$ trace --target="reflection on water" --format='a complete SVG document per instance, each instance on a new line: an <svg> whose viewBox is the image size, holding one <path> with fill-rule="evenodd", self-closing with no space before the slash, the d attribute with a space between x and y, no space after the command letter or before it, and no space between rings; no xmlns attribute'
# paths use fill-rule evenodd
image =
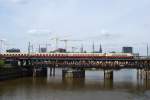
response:
<svg viewBox="0 0 150 100"><path fill-rule="evenodd" d="M31 77L12 80L0 82L0 100L71 100L81 100L79 99L88 100L92 100L90 99L99 100L99 99L106 100L110 99L119 100L150 100L150 80L138 80L136 74L136 70L122 70L120 71L115 71L113 80L104 80L102 71L86 71L86 75L85 79L83 78L79 79L79 78L74 79L70 78L65 79L67 78L62 79L60 73L56 74L56 76L54 77L45 77L33 78Z"/></svg>

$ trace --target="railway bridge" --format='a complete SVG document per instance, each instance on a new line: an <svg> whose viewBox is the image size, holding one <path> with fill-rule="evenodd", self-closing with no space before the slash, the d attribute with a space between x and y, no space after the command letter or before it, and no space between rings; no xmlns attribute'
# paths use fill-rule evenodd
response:
<svg viewBox="0 0 150 100"><path fill-rule="evenodd" d="M2 59L7 63L11 64L13 66L21 67L31 69L33 72L33 76L36 76L36 73L38 73L38 71L44 71L45 73L47 72L47 68L49 68L50 72L50 76L55 76L55 68L59 68L62 69L62 76L65 77L71 76L74 77L85 77L85 70L89 70L93 69L98 70L103 70L104 72L104 77L105 79L109 79L113 78L113 70L126 69L137 69L137 73L140 75L144 75L145 79L150 79L150 59L146 57L141 57L135 58L130 54L113 54L89 53L77 53L79 54L73 53L57 53L33 54L13 53L10 53L6 54L0 54L0 59Z"/></svg>

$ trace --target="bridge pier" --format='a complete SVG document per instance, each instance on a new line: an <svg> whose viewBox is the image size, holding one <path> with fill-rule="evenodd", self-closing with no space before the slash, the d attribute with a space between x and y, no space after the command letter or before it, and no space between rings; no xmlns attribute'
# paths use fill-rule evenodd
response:
<svg viewBox="0 0 150 100"><path fill-rule="evenodd" d="M142 75L143 77L142 73L142 69L137 69L137 78L138 80L142 79Z"/></svg>
<svg viewBox="0 0 150 100"><path fill-rule="evenodd" d="M68 69L66 70L62 70L62 77L65 78L85 78L85 70L79 69Z"/></svg>
<svg viewBox="0 0 150 100"><path fill-rule="evenodd" d="M143 70L143 76L145 80L150 80L150 70Z"/></svg>
<svg viewBox="0 0 150 100"><path fill-rule="evenodd" d="M50 74L48 75L52 76L52 67L48 68L51 70L49 70Z"/></svg>
<svg viewBox="0 0 150 100"><path fill-rule="evenodd" d="M55 76L55 67L53 67L53 76Z"/></svg>
<svg viewBox="0 0 150 100"><path fill-rule="evenodd" d="M55 67L49 67L49 74L47 75L51 76L55 76Z"/></svg>
<svg viewBox="0 0 150 100"><path fill-rule="evenodd" d="M40 76L47 76L47 67L36 67L36 65L33 69L32 73L33 72L32 76L33 74L33 77Z"/></svg>
<svg viewBox="0 0 150 100"><path fill-rule="evenodd" d="M22 68L24 64L23 60L20 60L20 65Z"/></svg>
<svg viewBox="0 0 150 100"><path fill-rule="evenodd" d="M146 69L137 69L137 79L139 79L150 80L150 70Z"/></svg>
<svg viewBox="0 0 150 100"><path fill-rule="evenodd" d="M113 80L113 70L104 70L104 81L106 79L107 80L108 79Z"/></svg>

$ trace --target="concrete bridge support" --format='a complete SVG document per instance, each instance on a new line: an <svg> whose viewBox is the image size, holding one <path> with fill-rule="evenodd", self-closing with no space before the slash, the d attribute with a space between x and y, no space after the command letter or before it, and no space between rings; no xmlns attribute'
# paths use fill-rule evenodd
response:
<svg viewBox="0 0 150 100"><path fill-rule="evenodd" d="M78 69L68 69L66 70L62 70L62 77L65 78L85 78L85 70L80 69L76 70Z"/></svg>
<svg viewBox="0 0 150 100"><path fill-rule="evenodd" d="M148 69L137 69L137 77L138 81L139 79L150 80L150 70Z"/></svg>
<svg viewBox="0 0 150 100"><path fill-rule="evenodd" d="M150 70L143 70L143 78L146 80L150 80Z"/></svg>
<svg viewBox="0 0 150 100"><path fill-rule="evenodd" d="M45 68L33 68L33 75L32 73L33 77L42 76L47 76L47 68L43 67Z"/></svg>
<svg viewBox="0 0 150 100"><path fill-rule="evenodd" d="M49 70L49 74L47 75L51 76L55 76L55 67L49 67L48 70Z"/></svg>
<svg viewBox="0 0 150 100"><path fill-rule="evenodd" d="M113 70L104 70L104 80L109 79L109 80L113 80Z"/></svg>
<svg viewBox="0 0 150 100"><path fill-rule="evenodd" d="M137 69L137 80L141 80L143 75L142 74L142 69Z"/></svg>

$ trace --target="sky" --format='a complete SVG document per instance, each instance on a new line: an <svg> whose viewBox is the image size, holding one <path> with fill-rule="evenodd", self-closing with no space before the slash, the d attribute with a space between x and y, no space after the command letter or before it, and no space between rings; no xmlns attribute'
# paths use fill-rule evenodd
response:
<svg viewBox="0 0 150 100"><path fill-rule="evenodd" d="M142 55L146 55L146 45L150 43L149 39L150 35L150 0L0 0L0 39L5 40L3 44L3 49L14 48L19 48L23 51L27 51L28 42L30 41L33 45L35 50L37 50L39 44L43 46L47 43L50 44L49 47L51 50L55 48L55 37L59 38L59 40L67 39L72 40L81 40L79 41L68 41L68 48L70 51L72 47L76 47L78 51L83 43L83 45L85 50L90 51L92 50L92 45L94 41L95 46L95 50L99 50L99 45L101 44L104 52L109 52L114 51L121 52L123 46L130 46L134 47L134 52L137 53L139 52ZM64 42L59 41L58 47L64 47Z"/></svg>

